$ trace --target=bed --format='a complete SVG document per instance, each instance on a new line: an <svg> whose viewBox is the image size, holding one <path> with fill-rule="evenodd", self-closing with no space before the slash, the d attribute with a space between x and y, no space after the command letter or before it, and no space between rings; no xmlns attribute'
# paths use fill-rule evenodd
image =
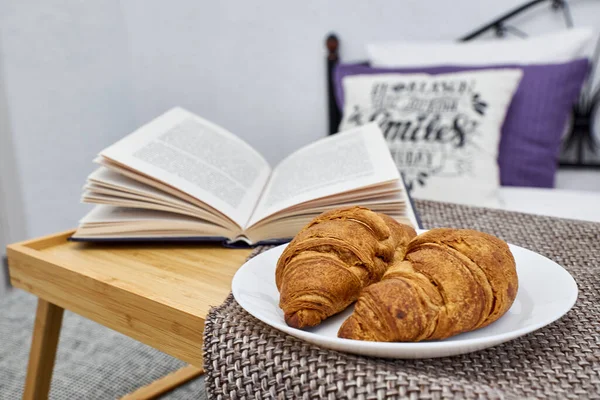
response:
<svg viewBox="0 0 600 400"><path fill-rule="evenodd" d="M600 193L562 189L522 188L524 187L502 187L500 195L503 204L497 208L513 211L564 218L589 221L600 222Z"/></svg>
<svg viewBox="0 0 600 400"><path fill-rule="evenodd" d="M576 115L579 110L575 109L573 119L588 126L580 126L578 131L572 137L578 142L575 160L565 161L561 159L560 165L556 175L554 188L547 188L504 186L500 188L500 203L492 207L508 210L564 218L600 222L600 163L596 161L585 161L582 154L586 141L592 143L591 147L595 147L591 124L594 118L593 111L585 115ZM341 112L336 100L333 72L340 59L338 52L340 41L339 37L333 33L326 38L328 86L327 90L328 100L329 134L337 133L342 119ZM509 31L521 32L505 24L509 19L529 8L543 2L539 0L527 3L517 9L511 11L460 39L462 41L471 40L488 31L494 31L501 36ZM551 1L554 10L563 10L568 27L573 25L566 2Z"/></svg>

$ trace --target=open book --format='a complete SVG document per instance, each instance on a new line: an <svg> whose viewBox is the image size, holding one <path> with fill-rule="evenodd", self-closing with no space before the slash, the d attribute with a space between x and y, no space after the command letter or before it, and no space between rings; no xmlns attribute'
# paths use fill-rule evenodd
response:
<svg viewBox="0 0 600 400"><path fill-rule="evenodd" d="M251 244L288 241L313 218L324 211L344 206L363 205L375 211L383 212L402 222L417 226L416 218L404 186L381 132L375 123L321 139L294 152L272 168L262 156L245 142L228 131L181 108L174 108L102 151L95 161L101 166L88 177L81 201L98 204L83 220L71 240L88 241L144 240L221 240L227 243L241 241Z"/></svg>

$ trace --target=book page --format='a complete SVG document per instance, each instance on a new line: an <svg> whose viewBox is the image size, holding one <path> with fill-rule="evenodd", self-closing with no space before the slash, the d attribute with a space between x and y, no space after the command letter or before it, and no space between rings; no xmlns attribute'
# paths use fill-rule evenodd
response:
<svg viewBox="0 0 600 400"><path fill-rule="evenodd" d="M73 237L78 239L104 237L108 238L131 237L221 237L231 238L231 232L224 228L193 217L175 214L168 212L102 205L98 205L84 217L80 221L80 225Z"/></svg>
<svg viewBox="0 0 600 400"><path fill-rule="evenodd" d="M192 209L197 209L198 207L179 198L173 195L128 177L115 172L105 167L100 167L88 176L88 184L85 186L92 186L93 189L96 186L102 187L116 191L134 194L150 199L162 200L169 203L188 206Z"/></svg>
<svg viewBox="0 0 600 400"><path fill-rule="evenodd" d="M100 155L167 184L207 204L226 215L241 227L246 224L270 175L270 167L264 158L245 142L224 129L180 108L174 108L103 151Z"/></svg>
<svg viewBox="0 0 600 400"><path fill-rule="evenodd" d="M322 139L295 152L286 158L275 168L249 225L256 223L272 214L287 208L307 201L400 179L399 173L390 153L386 142L380 129L375 122Z"/></svg>
<svg viewBox="0 0 600 400"><path fill-rule="evenodd" d="M182 212L183 209L186 214L195 216L229 228L235 231L236 225L229 221L225 221L214 213L200 208L196 205L169 193L123 175L115 172L105 167L101 167L88 176L88 182L84 188L86 190L82 197L82 202L98 203L99 196L100 194L104 204L111 204L111 197L113 202L120 201L124 198L132 199L145 203L143 208L150 208L155 204L161 204L167 206L172 206L175 212Z"/></svg>

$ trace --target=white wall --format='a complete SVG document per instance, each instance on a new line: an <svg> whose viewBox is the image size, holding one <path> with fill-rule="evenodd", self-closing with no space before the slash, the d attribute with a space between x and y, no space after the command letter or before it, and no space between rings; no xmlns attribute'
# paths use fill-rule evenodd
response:
<svg viewBox="0 0 600 400"><path fill-rule="evenodd" d="M436 1L427 6L421 1L328 1L316 0L297 2L268 1L258 2L227 1L219 2L174 2L135 0L122 3L123 13L130 36L130 44L133 54L131 62L136 102L137 123L145 121L177 103L196 112L234 132L252 144L271 161L275 162L291 151L324 135L326 131L324 36L331 30L341 35L345 59L360 59L364 57L362 44L369 40L388 37L453 38L503 9L490 0L484 10L476 8L462 18L462 23L446 24L448 13L460 14L449 2ZM436 29L422 29L426 22Z"/></svg>
<svg viewBox="0 0 600 400"><path fill-rule="evenodd" d="M4 266L2 258L5 254L5 249L6 245L15 241L25 239L25 233L23 209L21 199L21 190L19 177L14 157L10 123L8 116L7 100L4 92L2 89L4 86L2 64L0 63L0 297L5 292L9 279Z"/></svg>
<svg viewBox="0 0 600 400"><path fill-rule="evenodd" d="M294 149L326 134L324 36L330 31L336 31L342 39L342 53L345 60L364 59L364 42L391 38L418 39L453 39L522 1L464 0L459 2L410 0L399 1L377 0L368 1L352 0L287 2L267 0L261 2L180 0L176 1L141 0L89 2L26 0L0 0L0 29L4 59L6 87L19 170L21 174L29 235L38 235L74 226L86 209L79 201L80 189L92 167L91 159L97 152L134 128L174 105L181 105L231 130L252 144L274 163ZM521 19L531 33L562 28L560 17L539 9ZM572 0L576 23L600 26L600 4L590 0Z"/></svg>
<svg viewBox="0 0 600 400"><path fill-rule="evenodd" d="M79 204L81 187L92 168L91 160L98 151L134 128L127 37L119 1L109 0L98 2L21 0L17 1L0 1L0 24L7 99L18 169L21 177L28 232L30 236L44 234L75 226L78 219L85 213L87 206Z"/></svg>

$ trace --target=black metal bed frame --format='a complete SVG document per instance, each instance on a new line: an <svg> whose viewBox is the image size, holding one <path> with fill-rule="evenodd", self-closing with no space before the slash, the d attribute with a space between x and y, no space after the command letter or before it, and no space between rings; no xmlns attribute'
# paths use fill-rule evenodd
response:
<svg viewBox="0 0 600 400"><path fill-rule="evenodd" d="M594 92L593 84L594 74L594 68L582 89L579 100L573 107L572 116L572 122L567 136L564 142L565 150L576 147L576 162L560 162L558 166L566 168L577 168L600 169L600 162L585 162L585 146L593 155L597 155L599 146L595 139L593 129L595 113L600 105L600 88ZM458 41L469 41L477 38L485 33L492 31L498 36L502 37L509 33L522 38L528 36L524 32L513 26L506 24L509 20L529 9L544 3L550 3L551 10L563 12L566 28L573 28L573 20L567 0L531 0L504 14L490 22L459 38ZM339 59L340 40L334 32L326 36L327 62L327 86L329 131L330 135L337 132L342 116L336 102L333 73ZM598 60L600 53L600 42L598 42L594 56L594 61Z"/></svg>

